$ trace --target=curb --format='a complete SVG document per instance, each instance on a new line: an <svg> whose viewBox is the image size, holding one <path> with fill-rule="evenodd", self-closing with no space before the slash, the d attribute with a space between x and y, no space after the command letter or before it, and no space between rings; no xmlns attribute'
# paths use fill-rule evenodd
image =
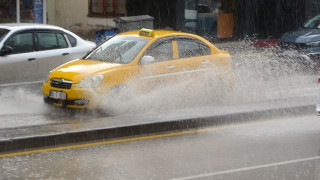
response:
<svg viewBox="0 0 320 180"><path fill-rule="evenodd" d="M54 134L42 135L0 140L0 153L5 153L17 151L33 149L43 147L62 146L68 144L72 144L91 141L114 139L118 139L128 137L163 133L173 131L185 130L210 126L216 126L226 124L243 122L247 122L260 119L273 118L284 116L292 116L315 113L315 105L301 105L303 106L290 107L286 107L274 109L260 110L248 112L232 113L233 114L220 115L205 117L176 120L162 122L144 123L119 127L99 128L79 131L58 133Z"/></svg>

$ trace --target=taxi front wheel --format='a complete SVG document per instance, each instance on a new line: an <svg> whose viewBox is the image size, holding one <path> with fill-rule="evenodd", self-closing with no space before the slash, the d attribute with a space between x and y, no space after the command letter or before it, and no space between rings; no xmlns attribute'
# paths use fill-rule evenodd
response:
<svg viewBox="0 0 320 180"><path fill-rule="evenodd" d="M220 103L221 102L222 102L226 95L227 88L226 87L224 82L221 78L215 77L213 78L209 78L207 82L205 90L209 97L211 97L212 101Z"/></svg>
<svg viewBox="0 0 320 180"><path fill-rule="evenodd" d="M112 88L111 89L108 94L108 97L114 100L116 100L124 102L130 100L132 95L130 90L129 89L127 85L121 84L122 85L117 85Z"/></svg>
<svg viewBox="0 0 320 180"><path fill-rule="evenodd" d="M131 99L131 94L127 85L124 85L120 84L122 85L117 85L111 88L107 94L105 100L105 104L107 104L109 106L114 106L125 103Z"/></svg>
<svg viewBox="0 0 320 180"><path fill-rule="evenodd" d="M110 116L118 115L119 114L123 114L130 104L129 101L130 101L132 97L129 88L128 89L127 85L117 85L113 87L109 90L109 91L105 97L104 102L102 105L101 110L103 111Z"/></svg>

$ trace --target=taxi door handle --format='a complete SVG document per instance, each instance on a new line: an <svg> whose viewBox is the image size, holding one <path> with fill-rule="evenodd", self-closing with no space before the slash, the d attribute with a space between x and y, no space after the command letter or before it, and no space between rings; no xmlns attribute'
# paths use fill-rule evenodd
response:
<svg viewBox="0 0 320 180"><path fill-rule="evenodd" d="M176 67L172 65L170 65L165 68L167 69L174 69Z"/></svg>
<svg viewBox="0 0 320 180"><path fill-rule="evenodd" d="M29 58L28 61L32 61L37 59L36 58Z"/></svg>
<svg viewBox="0 0 320 180"><path fill-rule="evenodd" d="M210 64L210 61L206 60L205 60L201 62L202 65L206 65Z"/></svg>
<svg viewBox="0 0 320 180"><path fill-rule="evenodd" d="M61 55L66 56L70 54L71 53L64 53Z"/></svg>

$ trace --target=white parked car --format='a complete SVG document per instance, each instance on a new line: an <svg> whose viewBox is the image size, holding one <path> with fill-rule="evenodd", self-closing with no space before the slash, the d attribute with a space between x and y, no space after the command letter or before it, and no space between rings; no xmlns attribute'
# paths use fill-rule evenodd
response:
<svg viewBox="0 0 320 180"><path fill-rule="evenodd" d="M59 27L50 25L38 24L10 23L8 24L0 24L0 84L40 81L45 80L50 70L68 61L81 58L84 56L96 46L94 42L84 40L75 34L69 31Z"/></svg>

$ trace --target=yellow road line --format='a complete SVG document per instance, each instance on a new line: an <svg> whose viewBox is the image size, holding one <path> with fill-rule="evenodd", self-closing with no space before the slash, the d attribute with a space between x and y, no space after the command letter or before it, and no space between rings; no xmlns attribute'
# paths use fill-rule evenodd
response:
<svg viewBox="0 0 320 180"><path fill-rule="evenodd" d="M178 132L162 134L147 136L143 136L139 137L129 138L114 140L109 140L82 144L72 145L57 147L41 149L34 150L30 150L19 152L10 153L4 154L0 154L0 158L16 156L31 154L39 153L43 152L56 151L62 150L79 148L86 147L103 145L110 144L121 143L126 142L143 140L159 138L174 136L178 136L183 135L192 134L200 132L209 131L209 129L196 129L198 130L194 130ZM212 127L211 130L213 129Z"/></svg>
<svg viewBox="0 0 320 180"><path fill-rule="evenodd" d="M56 151L70 149L81 148L86 147L103 145L110 144L120 143L134 141L144 140L160 138L166 137L179 136L184 135L193 134L201 132L205 132L215 130L229 129L231 128L245 126L252 125L258 123L262 123L260 122L251 122L253 123L240 124L236 124L224 126L215 127L199 129L185 131L168 133L154 135L146 136L142 136L138 137L128 138L113 140L107 140L96 142L81 144L72 145L49 148L48 148L33 150L29 150L18 152L2 154L0 154L0 158L16 156L24 155L33 154L52 151Z"/></svg>

